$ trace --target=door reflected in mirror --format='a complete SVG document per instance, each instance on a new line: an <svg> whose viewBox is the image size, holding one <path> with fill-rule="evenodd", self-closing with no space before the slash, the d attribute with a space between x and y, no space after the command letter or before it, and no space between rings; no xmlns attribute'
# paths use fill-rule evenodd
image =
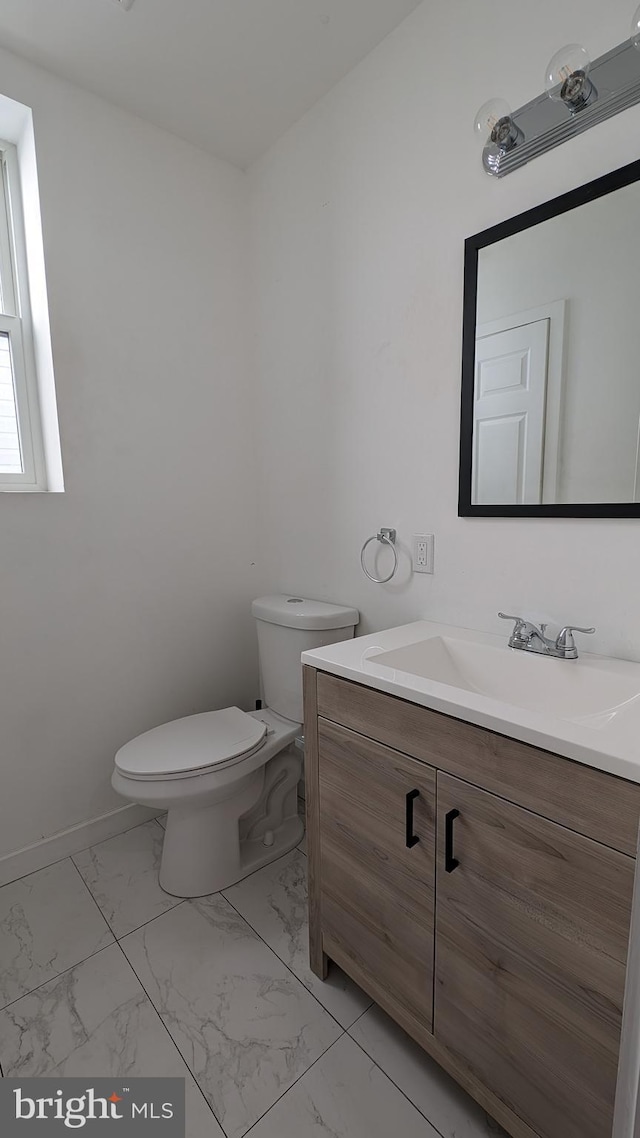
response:
<svg viewBox="0 0 640 1138"><path fill-rule="evenodd" d="M640 516L640 181L640 162L467 241L461 452L460 514Z"/></svg>

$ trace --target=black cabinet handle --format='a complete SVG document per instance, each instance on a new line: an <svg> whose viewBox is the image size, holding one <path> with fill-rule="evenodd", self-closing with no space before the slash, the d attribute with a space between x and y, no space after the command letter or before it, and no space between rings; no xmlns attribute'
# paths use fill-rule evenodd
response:
<svg viewBox="0 0 640 1138"><path fill-rule="evenodd" d="M460 816L460 812L456 808L446 813L445 820L445 870L448 874L452 872L459 866L459 862L453 855L453 837L454 839L453 829L454 821Z"/></svg>
<svg viewBox="0 0 640 1138"><path fill-rule="evenodd" d="M406 798L406 848L413 848L421 839L413 831L413 806L415 799L419 797L420 793L417 788L407 793Z"/></svg>

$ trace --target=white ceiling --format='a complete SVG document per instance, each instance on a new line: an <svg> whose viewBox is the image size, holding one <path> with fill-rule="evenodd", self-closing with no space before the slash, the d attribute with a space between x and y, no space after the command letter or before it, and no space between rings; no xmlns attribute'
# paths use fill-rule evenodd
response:
<svg viewBox="0 0 640 1138"><path fill-rule="evenodd" d="M0 0L0 42L3 46L218 155L244 167L263 152L411 12L421 0L135 0L129 12L114 0Z"/></svg>

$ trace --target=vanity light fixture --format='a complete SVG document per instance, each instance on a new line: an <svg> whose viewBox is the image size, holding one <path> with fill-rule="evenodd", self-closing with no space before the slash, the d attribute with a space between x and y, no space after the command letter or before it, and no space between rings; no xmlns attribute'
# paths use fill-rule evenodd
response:
<svg viewBox="0 0 640 1138"><path fill-rule="evenodd" d="M483 139L483 163L485 171L492 176L502 177L574 136L640 102L640 6L632 19L629 38L592 62L586 49L578 44L569 44L554 54L547 67L545 77L545 91L513 113L502 100L495 99L483 106L476 117L475 130Z"/></svg>
<svg viewBox="0 0 640 1138"><path fill-rule="evenodd" d="M564 47L554 54L547 67L545 77L545 86L550 99L566 104L571 114L577 113L594 101L597 97L597 92L589 77L591 61L585 48L577 44L572 44Z"/></svg>
<svg viewBox="0 0 640 1138"><path fill-rule="evenodd" d="M521 131L513 121L511 109L505 100L497 98L487 101L479 110L474 121L474 132L476 136L484 146L484 165L492 167L498 163L501 156L513 149L524 137Z"/></svg>
<svg viewBox="0 0 640 1138"><path fill-rule="evenodd" d="M632 44L636 49L640 50L640 5L634 15L631 26L630 39Z"/></svg>

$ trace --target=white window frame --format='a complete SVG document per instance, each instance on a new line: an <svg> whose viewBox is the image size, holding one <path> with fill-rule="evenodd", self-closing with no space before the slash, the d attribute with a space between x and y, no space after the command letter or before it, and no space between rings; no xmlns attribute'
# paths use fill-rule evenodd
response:
<svg viewBox="0 0 640 1138"><path fill-rule="evenodd" d="M27 254L17 147L11 143L0 141L0 281L2 300L0 315L0 333L8 334L13 376L16 412L23 473L0 473L0 491L38 491L47 489L47 482L34 347L33 326L28 281Z"/></svg>

